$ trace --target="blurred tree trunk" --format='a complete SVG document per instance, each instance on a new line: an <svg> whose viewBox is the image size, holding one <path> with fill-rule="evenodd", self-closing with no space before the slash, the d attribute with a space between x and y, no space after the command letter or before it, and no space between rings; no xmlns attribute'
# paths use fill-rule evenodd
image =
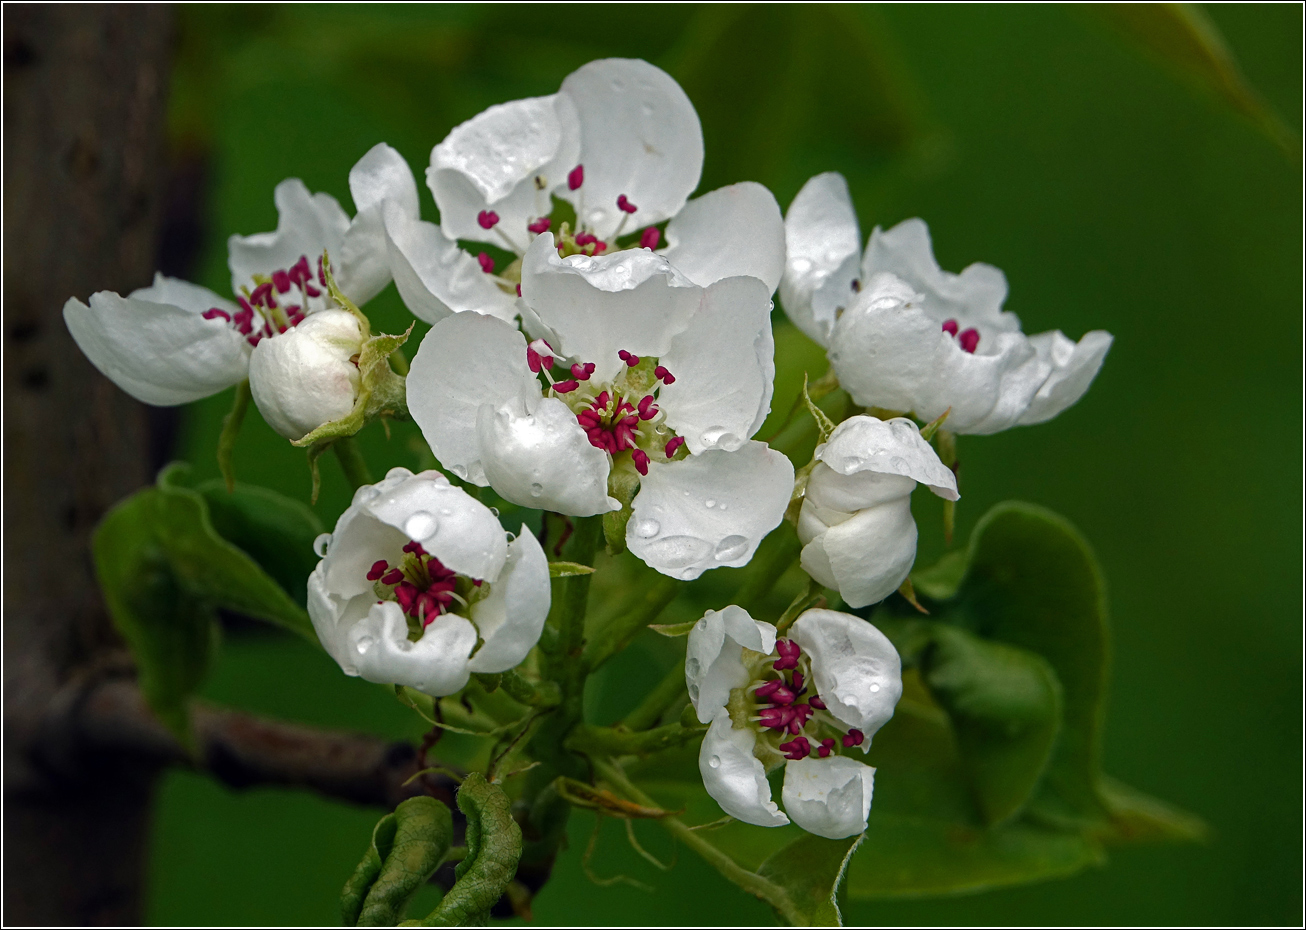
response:
<svg viewBox="0 0 1306 930"><path fill-rule="evenodd" d="M125 292L148 283L155 262L163 168L163 133L172 26L170 9L160 6L4 5L4 24L4 516L4 908L12 924L129 924L141 921L144 858L156 768L111 756L87 756L58 722L58 700L80 677L90 680L112 666L117 643L99 598L88 550L89 534L108 506L149 480L149 425L146 410L97 373L76 348L61 318L64 300L103 289Z"/></svg>

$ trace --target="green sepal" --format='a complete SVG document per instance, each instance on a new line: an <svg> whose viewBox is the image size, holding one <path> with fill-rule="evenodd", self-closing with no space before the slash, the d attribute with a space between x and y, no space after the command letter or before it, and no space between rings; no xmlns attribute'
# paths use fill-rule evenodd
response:
<svg viewBox="0 0 1306 930"><path fill-rule="evenodd" d="M345 926L395 926L400 922L411 899L442 863L449 851L452 838L452 818L449 809L434 798L422 796L406 800L377 823L368 849L341 893L341 910Z"/></svg>
<svg viewBox="0 0 1306 930"><path fill-rule="evenodd" d="M236 387L231 410L224 416L216 454L217 460L228 491L234 490L235 478L233 457L235 442L247 411L252 396L248 378L240 382Z"/></svg>
<svg viewBox="0 0 1306 930"><path fill-rule="evenodd" d="M608 493L620 503L620 509L603 514L602 521L604 537L608 553L612 555L620 554L626 550L626 529L633 512L633 500L640 488L640 476L629 455L620 455L614 459L608 482Z"/></svg>
<svg viewBox="0 0 1306 930"><path fill-rule="evenodd" d="M818 429L818 444L826 442L835 429L836 425L824 411L816 405L809 391L808 379L805 372L801 396L809 413L815 421ZM834 381L835 387L838 381Z"/></svg>
<svg viewBox="0 0 1306 930"><path fill-rule="evenodd" d="M686 636L692 631L699 621L697 620L692 620L679 623L667 624L648 624L648 628L661 635L671 638Z"/></svg>
<svg viewBox="0 0 1306 930"><path fill-rule="evenodd" d="M584 565L579 563L563 561L549 562L549 574L551 578L569 577L590 574L597 570L593 567Z"/></svg>
<svg viewBox="0 0 1306 930"><path fill-rule="evenodd" d="M401 335L380 335L366 338L360 351L358 362L360 377L359 392L351 412L339 419L321 425L300 439L292 441L293 445L321 451L335 441L356 434L369 422L380 417L406 417L408 413L406 399L406 379L392 371L389 357L406 342L415 324L411 324Z"/></svg>
<svg viewBox="0 0 1306 930"><path fill-rule="evenodd" d="M765 860L757 870L758 875L782 887L789 897L795 911L807 919L807 926L842 927L842 917L837 901L838 892L854 854L865 837L864 833L849 838L833 840L805 833Z"/></svg>

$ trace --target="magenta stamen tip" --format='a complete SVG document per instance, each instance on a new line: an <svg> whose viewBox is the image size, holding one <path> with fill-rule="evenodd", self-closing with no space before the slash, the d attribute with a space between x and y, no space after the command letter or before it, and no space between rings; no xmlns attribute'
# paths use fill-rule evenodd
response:
<svg viewBox="0 0 1306 930"><path fill-rule="evenodd" d="M499 221L499 215L493 211L481 211L477 216L478 223L482 228L488 230L495 226Z"/></svg>

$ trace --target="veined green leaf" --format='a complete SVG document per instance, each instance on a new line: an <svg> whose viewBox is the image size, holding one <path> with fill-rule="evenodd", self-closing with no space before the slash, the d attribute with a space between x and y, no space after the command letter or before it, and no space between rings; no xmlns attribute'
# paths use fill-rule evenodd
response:
<svg viewBox="0 0 1306 930"><path fill-rule="evenodd" d="M785 889L799 913L807 917L809 926L842 926L842 918L837 901L838 891L845 878L849 864L866 834L861 834L841 840L832 840L806 833L766 860L756 872Z"/></svg>
<svg viewBox="0 0 1306 930"><path fill-rule="evenodd" d="M368 850L342 891L340 903L345 926L395 926L401 920L411 899L442 863L448 853L452 839L452 818L449 809L434 798L422 796L406 800L376 824Z"/></svg>

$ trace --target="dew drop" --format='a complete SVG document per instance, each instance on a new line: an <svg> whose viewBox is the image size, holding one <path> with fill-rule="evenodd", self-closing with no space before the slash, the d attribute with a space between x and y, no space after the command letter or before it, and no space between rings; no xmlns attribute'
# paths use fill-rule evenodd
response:
<svg viewBox="0 0 1306 930"><path fill-rule="evenodd" d="M530 496L533 498L539 498L543 493L544 489L542 483L535 482L530 485Z"/></svg>
<svg viewBox="0 0 1306 930"><path fill-rule="evenodd" d="M468 471L466 467L462 465L454 465L450 467L450 469L456 477L466 480L468 476Z"/></svg>
<svg viewBox="0 0 1306 930"><path fill-rule="evenodd" d="M688 677L694 678L699 675L701 668L700 662L697 658L691 657L686 660L685 670Z"/></svg>
<svg viewBox="0 0 1306 930"><path fill-rule="evenodd" d="M714 551L714 559L720 562L730 561L739 558L748 550L749 540L745 537L738 535L732 535L726 537L719 542Z"/></svg>
<svg viewBox="0 0 1306 930"><path fill-rule="evenodd" d="M373 485L364 485L357 489L352 499L352 506L361 506L366 504L378 497L381 492Z"/></svg>
<svg viewBox="0 0 1306 930"><path fill-rule="evenodd" d="M401 466L396 466L388 471L385 476L386 480L392 480L390 479L411 477L412 473L408 469Z"/></svg>
<svg viewBox="0 0 1306 930"><path fill-rule="evenodd" d="M721 764L721 760L719 756L714 755L709 758L708 763L710 768L715 769L719 768Z"/></svg>
<svg viewBox="0 0 1306 930"><path fill-rule="evenodd" d="M435 535L439 527L439 522L435 515L426 511L417 511L408 517L404 524L404 531L410 539L415 541L427 539Z"/></svg>
<svg viewBox="0 0 1306 930"><path fill-rule="evenodd" d="M497 519L500 515L500 511L495 507L489 507L491 512Z"/></svg>
<svg viewBox="0 0 1306 930"><path fill-rule="evenodd" d="M374 637L364 636L359 638L355 645L356 650L359 655L365 655L375 643Z"/></svg>
<svg viewBox="0 0 1306 930"><path fill-rule="evenodd" d="M870 691L873 693L878 693L880 690L880 685L876 684L872 684L870 687Z"/></svg>
<svg viewBox="0 0 1306 930"><path fill-rule="evenodd" d="M331 534L327 533L322 533L316 537L313 543L313 551L320 559L326 556L331 539Z"/></svg>
<svg viewBox="0 0 1306 930"><path fill-rule="evenodd" d="M638 537L646 539L654 537L661 529L660 525L656 520L646 519L636 523L633 529L634 534Z"/></svg>
<svg viewBox="0 0 1306 930"><path fill-rule="evenodd" d="M707 499L705 502L705 506L709 509L713 508L716 504L715 500L711 499Z"/></svg>
<svg viewBox="0 0 1306 930"><path fill-rule="evenodd" d="M682 580L693 580L696 576L696 571L692 566L683 570L681 574Z"/></svg>
<svg viewBox="0 0 1306 930"><path fill-rule="evenodd" d="M734 445L736 441L736 437L725 428L719 426L709 428L700 434L700 438L703 444L707 446L727 446Z"/></svg>
<svg viewBox="0 0 1306 930"><path fill-rule="evenodd" d="M893 456L890 460L890 466L896 473L904 473L909 471L909 466L905 458L898 456Z"/></svg>

